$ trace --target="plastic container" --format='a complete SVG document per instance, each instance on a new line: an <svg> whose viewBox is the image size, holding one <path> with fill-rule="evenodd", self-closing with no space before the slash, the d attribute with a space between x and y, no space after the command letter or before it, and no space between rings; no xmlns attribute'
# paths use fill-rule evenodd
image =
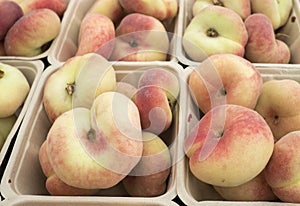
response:
<svg viewBox="0 0 300 206"><path fill-rule="evenodd" d="M70 2L70 8L66 13L66 17L62 23L62 31L52 44L54 44L49 53L48 57L48 61L52 64L61 63L74 56L77 50L78 38L80 27L81 22L86 13L96 0L78 0ZM165 22L165 25L168 32L172 34L175 32L175 25L178 20L176 16L173 21ZM170 50L173 50L174 46L170 45ZM171 56L168 58L173 60L175 59ZM176 52L170 51L169 54L172 54Z"/></svg>
<svg viewBox="0 0 300 206"><path fill-rule="evenodd" d="M48 77L59 68L59 65L53 65L44 70L39 86L36 91L31 105L18 134L18 139L13 150L5 172L1 182L1 192L4 198L8 200L31 195L31 199L43 200L48 201L54 200L58 197L50 196L45 187L45 177L41 169L38 159L39 148L45 139L48 131L51 125L45 112L42 101L44 84ZM143 71L142 68L146 69L150 67L162 67L174 73L179 78L181 78L183 70L177 63L162 64L144 63L138 63L128 64L120 62L114 65L118 81L126 81L135 84ZM121 203L127 203L128 200L140 199L136 197L129 197L120 183L117 186L101 191L96 195L86 199L87 201L98 202L108 199L114 204ZM182 134L179 127L182 110L180 106L180 102L184 102L184 95L180 95L178 102L178 106L174 114L173 125L167 134L169 138L165 139L169 147L174 165L175 165L177 157L177 144L178 136ZM176 183L175 179L176 171L176 167L172 166L170 175L167 184L167 191L163 194L157 197L149 197L144 198L144 202L153 201L171 201L176 195ZM78 198L74 197L62 197L65 202L79 200L83 197ZM181 91L183 86L181 85Z"/></svg>
<svg viewBox="0 0 300 206"><path fill-rule="evenodd" d="M174 206L178 205L175 202L169 201L154 200L154 201L142 199L143 198L135 199L133 200L128 198L124 201L116 202L114 199L110 198L103 198L100 200L96 200L86 197L75 198L55 197L56 198L50 197L35 197L27 196L25 197L18 198L11 200L5 201L4 200L3 205L8 206L46 206L50 205L63 206L97 206L101 205L112 206L140 206L144 205L151 206Z"/></svg>
<svg viewBox="0 0 300 206"><path fill-rule="evenodd" d="M49 52L54 45L53 44L54 39L52 41L48 42L45 47L44 51L40 54L35 56L25 57L27 56L0 56L0 60L6 60L4 59L15 60L23 60L30 61L39 60L47 57L49 53ZM61 23L62 23L65 18L66 18L68 12L66 11L69 10L69 4L71 4L72 0L66 0L68 3L68 5L64 14L61 20ZM63 24L61 24L61 28L61 31L63 28Z"/></svg>
<svg viewBox="0 0 300 206"><path fill-rule="evenodd" d="M180 136L178 143L178 156L182 157L177 165L177 175L176 179L177 183L177 187L176 185L178 195L183 202L187 205L254 205L259 206L282 205L300 205L300 204L294 204L281 202L255 201L229 201L225 200L216 192L212 186L201 181L196 178L191 172L189 168L188 158L185 155L183 148L184 143L184 139L199 120L202 116L198 108L194 102L191 95L188 90L186 99L187 109L184 116L182 116L182 122L185 126L183 130L185 134ZM300 69L282 68L283 67L274 68L268 67L270 68L257 68L260 72L264 82L273 79L293 79L300 82ZM194 67L191 66L186 68L185 76L186 82Z"/></svg>
<svg viewBox="0 0 300 206"><path fill-rule="evenodd" d="M278 32L285 34L280 39L286 43L290 49L291 53L291 59L289 64L284 64L284 67L290 68L290 67L296 66L292 64L300 64L300 53L299 49L300 39L300 28L299 24L300 16L300 4L298 0L293 0L293 6L292 11L286 25L281 28ZM180 3L180 8L178 16L178 24L176 28L177 29L176 33L178 34L178 38L176 46L176 56L180 62L186 65L193 65L201 63L190 59L185 52L182 43L182 37L184 34L185 29L188 25L192 18L192 7L195 0L181 0ZM276 64L259 63L255 63L256 66L262 66L260 67L269 66L277 66L282 67L282 65Z"/></svg>
<svg viewBox="0 0 300 206"><path fill-rule="evenodd" d="M10 60L0 60L1 63L9 64L9 65L17 67L25 76L28 81L30 85L30 90L23 105L20 107L16 113L17 117L17 119L8 136L0 152L0 165L2 168L2 163L4 159L10 145L14 137L17 133L17 131L27 111L27 110L31 103L31 100L37 87L38 87L38 83L41 75L44 68L44 65L40 60L32 61Z"/></svg>

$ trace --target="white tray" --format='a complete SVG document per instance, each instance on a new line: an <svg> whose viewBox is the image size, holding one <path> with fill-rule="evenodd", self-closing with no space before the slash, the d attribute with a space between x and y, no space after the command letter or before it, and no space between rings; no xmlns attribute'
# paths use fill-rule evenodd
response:
<svg viewBox="0 0 300 206"><path fill-rule="evenodd" d="M61 63L65 62L69 58L74 56L77 50L78 42L78 35L80 27L81 22L86 13L96 0L78 0L74 1L71 1L68 11L66 11L66 18L62 22L62 30L58 36L53 43L53 47L49 50L48 61L52 64ZM165 24L167 30L172 37L175 31L175 25L177 24L178 18L176 17L173 22L169 22ZM172 41L171 41L169 54L171 55L174 53L173 48ZM175 60L174 56L170 56L170 60Z"/></svg>
<svg viewBox="0 0 300 206"><path fill-rule="evenodd" d="M41 169L38 159L39 148L45 139L48 131L51 125L46 115L42 102L44 83L51 73L57 70L60 64L47 67L41 78L39 86L36 91L27 114L17 136L18 140L14 147L6 169L2 178L0 191L6 200L12 199L30 195L34 197L47 200L52 198L47 191L45 187L45 177ZM180 103L185 101L184 94L180 94L177 113L176 111L174 118L174 123L170 131L169 147L174 165L173 163L167 185L167 191L161 196L155 197L143 198L147 201L154 201L158 200L171 201L176 195L176 169L175 165L177 161L177 144L178 136L182 134L181 130L180 117L183 113L184 109L182 109ZM176 63L163 64L155 63L137 63L129 64L120 62L114 65L116 72L118 81L126 77L125 81L135 84L142 73L142 71L136 69L152 67L162 67L174 73L179 78L181 78L183 70L181 66ZM92 197L91 200L101 202L103 198L109 198L116 203L122 202L128 199L135 199L135 197L129 197L121 186L118 185L109 189L100 191L100 193ZM180 90L184 90L182 84ZM65 197L69 200L76 197L69 198Z"/></svg>
<svg viewBox="0 0 300 206"><path fill-rule="evenodd" d="M136 199L128 198L123 198L123 201L118 202L114 199L116 198L106 197L101 198L101 200L88 197L73 198L71 197L45 197L29 196L21 197L10 200L5 200L1 203L6 206L47 206L51 205L60 206L97 206L101 205L110 206L143 206L147 205L148 206L177 206L176 202L171 201L157 200L148 200L144 198L134 198Z"/></svg>
<svg viewBox="0 0 300 206"><path fill-rule="evenodd" d="M26 99L24 103L21 108L19 108L16 114L17 115L17 119L8 136L1 150L0 151L0 165L1 167L6 154L13 139L16 134L19 127L30 104L31 104L31 100L38 85L39 80L41 75L44 68L44 64L39 60L33 61L9 60L0 60L0 62L11 65L16 67L24 74L30 85L30 90ZM19 139L15 140L19 142Z"/></svg>
<svg viewBox="0 0 300 206"><path fill-rule="evenodd" d="M294 205L300 205L300 204L285 203L281 202L253 201L228 201L223 199L214 189L211 185L202 182L195 177L191 172L189 168L188 158L185 155L183 148L184 143L184 139L201 117L201 115L198 108L194 102L191 95L187 89L187 95L186 99L187 109L184 116L182 116L182 122L185 126L184 127L184 135L181 135L178 142L178 156L182 157L177 165L177 175L176 179L177 183L177 187L176 185L178 195L183 202L188 205L239 205L237 206L246 205L264 206L279 205L285 206ZM264 82L268 80L275 79L283 79L287 78L296 80L296 81L300 82L300 70L296 69L280 67L275 68L263 68L257 67L261 74ZM194 67L190 66L185 69L185 76L186 82Z"/></svg>
<svg viewBox="0 0 300 206"><path fill-rule="evenodd" d="M300 46L299 48L300 40L300 2L297 0L293 0L293 6L291 14L288 20L287 24L280 29L280 33L287 34L288 36L281 39L287 44L290 49L291 53L291 59L290 64L285 64L283 65L288 68L296 66L292 64L300 64ZM191 60L186 54L182 45L182 37L184 33L185 29L191 20L192 18L192 7L195 0L180 0L180 7L178 17L178 24L176 28L177 29L176 33L178 34L177 38L176 51L176 56L180 62L186 65L195 65L201 63L196 61ZM282 64L253 63L254 65L263 67L276 66L282 67ZM295 21L291 20L296 17Z"/></svg>

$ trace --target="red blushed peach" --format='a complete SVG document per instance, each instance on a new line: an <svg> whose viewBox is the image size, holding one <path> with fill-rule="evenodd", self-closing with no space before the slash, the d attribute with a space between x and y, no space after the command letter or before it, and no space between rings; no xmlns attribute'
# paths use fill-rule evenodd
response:
<svg viewBox="0 0 300 206"><path fill-rule="evenodd" d="M101 55L107 59L109 58L112 52L114 44L113 40L115 37L115 28L113 22L107 16L100 14L92 13L88 13L84 18L81 23L80 28L78 39L78 48L75 56L80 56L88 53L95 52Z"/></svg>
<svg viewBox="0 0 300 206"><path fill-rule="evenodd" d="M228 54L217 54L209 57L205 60L196 68L190 74L188 81L189 90L195 102L201 111L205 113L215 106L223 104L234 104L244 106L253 110L259 97L263 82L260 74L256 68L252 63L245 59L236 55Z"/></svg>
<svg viewBox="0 0 300 206"><path fill-rule="evenodd" d="M43 51L43 46L48 43L55 38L58 34L60 30L60 20L57 14L53 11L49 9L37 9L21 17L9 30L6 35L4 42L5 51L7 55L12 56L35 56L41 54Z"/></svg>
<svg viewBox="0 0 300 206"><path fill-rule="evenodd" d="M131 99L133 97L137 90L137 88L131 84L126 82L117 82L116 85L116 90L114 91L121 93L125 95Z"/></svg>
<svg viewBox="0 0 300 206"><path fill-rule="evenodd" d="M57 177L67 184L76 187L86 189L100 189L109 188L118 184L131 171L141 158L143 146L140 122L138 110L134 103L126 96L116 92L107 92L98 96L95 100L90 110L81 107L73 109L64 113L58 117L52 125L47 136L47 149L49 160Z"/></svg>
<svg viewBox="0 0 300 206"><path fill-rule="evenodd" d="M128 15L124 17L116 29L116 33L115 46L112 54L110 60L115 61L164 61L167 59L167 55L169 48L169 40L167 32L163 24L157 19L151 16L146 15L138 13L134 13Z"/></svg>
<svg viewBox="0 0 300 206"><path fill-rule="evenodd" d="M249 181L243 184L233 187L222 187L214 186L214 188L225 200L236 201L273 201L278 199L272 191L271 187L268 185L265 179L264 172L261 172L261 173Z"/></svg>
<svg viewBox="0 0 300 206"><path fill-rule="evenodd" d="M166 93L171 106L172 107L173 107L178 97L180 88L179 87L179 81L175 74L163 68L157 67L155 68L151 68L144 72L140 78L138 83L138 87L142 87L146 86L155 85L164 89Z"/></svg>
<svg viewBox="0 0 300 206"><path fill-rule="evenodd" d="M23 0L19 2L19 4L21 7L25 15L33 10L45 8L49 9L55 12L58 16L62 17L68 5L68 4L67 0Z"/></svg>
<svg viewBox="0 0 300 206"><path fill-rule="evenodd" d="M126 11L131 13L133 12L140 13L155 17L156 18L160 20L166 20L174 18L176 16L178 8L178 4L177 0L148 0L144 1L134 0L119 0L119 1L122 6Z"/></svg>
<svg viewBox="0 0 300 206"><path fill-rule="evenodd" d="M266 166L272 154L274 145L274 139L271 130L263 118L258 113L251 109L237 105L224 104L213 108L201 118L194 128L190 131L185 140L184 149L189 159L189 167L194 176L203 182L217 186L228 187L238 186L249 181L260 173Z"/></svg>
<svg viewBox="0 0 300 206"><path fill-rule="evenodd" d="M76 188L68 185L59 179L53 170L49 160L46 148L47 148L47 140L45 140L41 146L39 152L39 161L43 172L47 178L47 179L45 184L46 188L51 195L75 195L73 196L82 195L92 195L99 191L96 189L87 190L87 189Z"/></svg>
<svg viewBox="0 0 300 206"><path fill-rule="evenodd" d="M0 41L4 40L5 36L7 32L11 27L19 18L23 16L23 12L21 7L16 2L10 1L0 1Z"/></svg>
<svg viewBox="0 0 300 206"><path fill-rule="evenodd" d="M143 132L143 152L142 157L140 161L130 173L122 182L126 190L131 196L146 197L152 197L162 195L166 190L166 183L168 176L169 178L171 163L171 156L169 150L167 146L160 137L152 133L147 132Z"/></svg>
<svg viewBox="0 0 300 206"><path fill-rule="evenodd" d="M133 100L137 106L139 110L142 127L145 131L152 132L158 135L169 128L171 124L172 120L172 112L168 100L166 93L163 89L159 87L154 85L139 87L135 95L134 94Z"/></svg>
<svg viewBox="0 0 300 206"><path fill-rule="evenodd" d="M282 41L276 39L274 31L271 20L265 15L260 13L256 13L249 16L245 21L245 25L248 32L248 41L245 47L245 58L254 63L289 63L290 59L290 51L288 46Z"/></svg>
<svg viewBox="0 0 300 206"><path fill-rule="evenodd" d="M268 183L272 189L275 195L282 201L287 202L300 203L300 175L299 171L300 163L300 131L295 131L287 134L280 139L275 143L274 151L270 160L265 170L265 176Z"/></svg>

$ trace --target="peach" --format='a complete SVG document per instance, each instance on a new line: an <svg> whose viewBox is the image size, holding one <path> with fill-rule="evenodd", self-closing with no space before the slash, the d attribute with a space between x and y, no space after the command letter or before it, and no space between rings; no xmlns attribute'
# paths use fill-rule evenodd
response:
<svg viewBox="0 0 300 206"><path fill-rule="evenodd" d="M41 54L43 51L43 46L53 40L58 34L60 30L60 19L56 13L49 9L36 9L20 18L9 30L6 35L4 42L5 51L7 55L12 56L35 56Z"/></svg>
<svg viewBox="0 0 300 206"><path fill-rule="evenodd" d="M245 25L249 36L248 41L245 47L245 58L254 63L289 63L290 59L290 52L289 48L286 43L280 40L276 39L272 24L269 18L263 14L257 13L249 16L245 21Z"/></svg>
<svg viewBox="0 0 300 206"><path fill-rule="evenodd" d="M281 200L285 202L300 203L300 181L299 183L300 175L299 171L300 159L300 131L295 131L289 133L285 135L279 140L275 144L274 151L272 156L265 170L265 174L266 180L272 189L275 195Z"/></svg>
<svg viewBox="0 0 300 206"><path fill-rule="evenodd" d="M267 184L264 174L264 169L261 173L249 181L243 184L233 187L224 187L214 186L214 188L225 200L236 201L274 201L278 199L272 191L271 187Z"/></svg>
<svg viewBox="0 0 300 206"><path fill-rule="evenodd" d="M68 1L66 0L22 0L18 2L24 13L25 14L26 14L34 10L39 9L45 8L50 9L56 13L59 17L62 17L68 5Z"/></svg>
<svg viewBox="0 0 300 206"><path fill-rule="evenodd" d="M45 140L41 146L39 152L39 162L41 167L44 174L47 178L45 185L48 192L52 195L59 196L64 195L72 196L70 195L76 196L81 195L79 196L88 195L92 195L99 191L96 189L84 189L73 187L69 185L66 184L58 178L53 169L49 160L47 152L47 140Z"/></svg>
<svg viewBox="0 0 300 206"><path fill-rule="evenodd" d="M76 187L86 189L101 189L113 187L126 177L139 161L141 157L143 148L142 134L138 110L134 103L125 95L115 92L105 92L98 96L94 101L91 109L78 107L64 113L55 120L48 133L47 138L47 150L50 163L58 178L67 184Z"/></svg>
<svg viewBox="0 0 300 206"><path fill-rule="evenodd" d="M274 79L266 82L264 84L255 109L266 121L270 127L273 133L275 139L278 140L283 136L292 131L300 130L300 113L298 108L300 107L300 85L297 81L290 79L286 79L278 80Z"/></svg>
<svg viewBox="0 0 300 206"><path fill-rule="evenodd" d="M125 14L124 15L123 7L120 5L119 0L96 0L87 12L88 13L95 13L102 14L108 17L113 21L115 25L119 25L118 24Z"/></svg>
<svg viewBox="0 0 300 206"><path fill-rule="evenodd" d="M172 108L177 100L179 93L180 88L179 85L179 81L176 75L170 71L167 70L161 67L155 67L147 70L142 74L140 78L138 83L138 87L142 87L146 86L155 85L164 89L167 95L167 97Z"/></svg>
<svg viewBox="0 0 300 206"><path fill-rule="evenodd" d="M194 101L201 111L204 113L208 112L212 107L224 104L234 104L244 106L253 110L259 97L263 82L261 75L253 64L247 60L239 56L230 54L217 54L211 56L205 60L190 73L188 81L189 90Z"/></svg>
<svg viewBox="0 0 300 206"><path fill-rule="evenodd" d="M95 98L102 93L115 90L116 82L116 77L114 68L111 65L105 58L95 53L89 53L84 55L75 57L68 59L65 63L49 76L44 85L43 104L49 120L52 122L61 114L76 107L81 107L90 108Z"/></svg>
<svg viewBox="0 0 300 206"><path fill-rule="evenodd" d="M128 15L124 17L116 29L116 33L115 46L112 54L110 60L115 61L164 61L167 59L167 55L169 48L170 43L166 29L162 23L157 19L151 16L146 15L138 13L134 13ZM156 42L160 42L159 44Z"/></svg>
<svg viewBox="0 0 300 206"><path fill-rule="evenodd" d="M134 95L133 100L137 106L139 110L141 122L143 130L154 133L158 135L163 132L167 130L171 125L172 121L172 111L170 107L166 93L161 87L154 85L150 85L148 86L140 87Z"/></svg>
<svg viewBox="0 0 300 206"><path fill-rule="evenodd" d="M9 64L3 63L0 62L0 90L1 88L0 97L0 118L3 118L8 117L14 114L15 114L25 101L30 90L30 85L25 75L16 67Z"/></svg>
<svg viewBox="0 0 300 206"><path fill-rule="evenodd" d="M112 52L114 44L113 45L113 40L115 37L115 28L113 23L107 16L100 14L92 13L88 13L83 19L80 25L80 29L78 37L78 48L76 54L78 56L93 52L98 53L108 59Z"/></svg>
<svg viewBox="0 0 300 206"><path fill-rule="evenodd" d="M189 160L189 168L193 175L198 179L204 182L215 186L228 187L234 187L246 183L263 171L269 160L272 154L274 145L274 139L271 130L263 118L258 113L251 109L242 106L229 104L213 107L209 112L205 114L195 126L188 134L184 143L184 150Z"/></svg>
<svg viewBox="0 0 300 206"><path fill-rule="evenodd" d="M241 17L237 13L230 9L225 7L216 6L212 5L203 9L195 16L192 19L188 24L184 31L182 42L183 48L189 58L195 61L204 61L208 57L214 54L234 54L243 57L245 52L245 46L247 42L248 38L248 34L244 23Z"/></svg>
<svg viewBox="0 0 300 206"><path fill-rule="evenodd" d="M249 0L232 1L230 0L196 0L193 4L192 10L193 14L193 16L195 16L202 10L200 9L206 8L206 7L211 5L222 6L230 9L234 11L240 15L243 20L245 20L251 13L251 1Z"/></svg>
<svg viewBox="0 0 300 206"><path fill-rule="evenodd" d="M3 41L6 35L6 34L11 27L19 18L23 16L23 12L21 7L15 2L6 0L4 1L0 1L0 41Z"/></svg>
<svg viewBox="0 0 300 206"><path fill-rule="evenodd" d="M289 17L291 10L293 6L293 1L291 0L277 1L279 0L266 0L262 2L263 1L257 0L251 0L251 5L252 13L261 13L267 16L270 20L272 22L272 26L274 30L275 30L284 25L287 21Z"/></svg>
<svg viewBox="0 0 300 206"><path fill-rule="evenodd" d="M143 1L135 0L119 0L119 1L121 5L125 10L126 11L132 13L140 13L155 17L156 18L160 20L168 20L173 18L176 16L178 9L178 4L177 0L147 0Z"/></svg>
<svg viewBox="0 0 300 206"><path fill-rule="evenodd" d="M171 157L170 152L167 146L160 137L152 133L147 132L143 132L143 152L141 160L139 162L130 173L129 175L124 178L122 182L126 190L131 196L144 197L152 197L162 195L166 190L166 183L168 176L169 178L171 163Z"/></svg>

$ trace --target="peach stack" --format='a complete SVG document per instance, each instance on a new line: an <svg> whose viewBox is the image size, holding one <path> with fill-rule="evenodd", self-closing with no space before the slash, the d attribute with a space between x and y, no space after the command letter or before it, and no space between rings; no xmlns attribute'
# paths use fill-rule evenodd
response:
<svg viewBox="0 0 300 206"><path fill-rule="evenodd" d="M253 63L289 63L291 58L291 52L286 43L278 39L277 34L281 28L288 22L293 5L292 0L281 1L271 0L267 0L263 2L255 0L254 1L246 0L235 2L228 0L197 0L192 3L191 10L192 16L183 32L182 46L188 58L194 61L203 61L208 57L214 54L234 54L245 58Z"/></svg>
<svg viewBox="0 0 300 206"><path fill-rule="evenodd" d="M93 52L72 57L52 73L46 80L43 91L43 105L46 113L51 123L47 136L39 150L39 159L42 170L46 178L45 186L50 195L96 195L101 190L111 188L121 183L129 196L152 197L161 195L166 192L168 178L170 174L172 165L171 156L167 143L160 135L170 129L173 121L173 113L179 94L179 82L175 74L163 68L157 67L148 69L139 74L137 86L124 81L116 82L116 73L112 64L105 57Z"/></svg>
<svg viewBox="0 0 300 206"><path fill-rule="evenodd" d="M13 0L0 1L0 54L3 56L16 56L31 57L36 56L45 51L45 47L49 47L48 45L52 40L56 38L60 30L61 17L63 16L68 4L66 0L27 0L23 1Z"/></svg>
<svg viewBox="0 0 300 206"><path fill-rule="evenodd" d="M216 192L227 200L258 201L271 201L300 202L299 177L298 167L299 163L300 125L300 116L298 111L300 106L300 84L296 81L291 79L271 80L263 81L261 74L251 62L240 56L231 54L216 54L209 57L191 71L187 82L194 106L199 109L201 117L190 129L184 140L184 151L188 159L189 169L192 175L202 182L212 185Z"/></svg>
<svg viewBox="0 0 300 206"><path fill-rule="evenodd" d="M109 60L114 61L163 61L167 60L170 43L165 23L172 21L177 14L178 6L177 0L161 0L149 1L127 0L115 0L111 1L105 0L96 0L91 6L84 16L80 25L78 39L77 51L75 55L80 55L92 52L99 53Z"/></svg>

